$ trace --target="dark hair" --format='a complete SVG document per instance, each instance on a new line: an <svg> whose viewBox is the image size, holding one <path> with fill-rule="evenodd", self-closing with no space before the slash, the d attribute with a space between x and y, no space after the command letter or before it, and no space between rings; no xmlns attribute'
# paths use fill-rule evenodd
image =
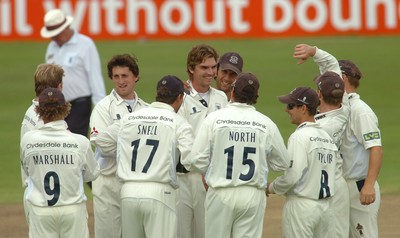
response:
<svg viewBox="0 0 400 238"><path fill-rule="evenodd" d="M311 116L313 116L317 114L317 108L312 107L308 106L310 105L304 104L307 108L308 111Z"/></svg>
<svg viewBox="0 0 400 238"><path fill-rule="evenodd" d="M179 95L183 94L184 93L176 94L171 94L170 90L167 89L169 88L163 87L162 87L157 90L156 101L158 102L162 102L170 105L174 102Z"/></svg>
<svg viewBox="0 0 400 238"><path fill-rule="evenodd" d="M362 74L356 64L349 60L340 60L338 61L342 72L342 74L346 75L350 84L356 88L358 88L360 83L360 79L362 78Z"/></svg>
<svg viewBox="0 0 400 238"><path fill-rule="evenodd" d="M240 93L236 92L235 88L233 86L233 94L235 102L244 103L251 105L253 105L257 103L258 95L255 91L254 87L248 85L244 87Z"/></svg>
<svg viewBox="0 0 400 238"><path fill-rule="evenodd" d="M120 55L116 55L111 58L107 65L108 75L109 78L112 79L112 71L114 67L128 67L131 72L137 77L139 74L138 60L133 54L132 56L128 54L122 54Z"/></svg>

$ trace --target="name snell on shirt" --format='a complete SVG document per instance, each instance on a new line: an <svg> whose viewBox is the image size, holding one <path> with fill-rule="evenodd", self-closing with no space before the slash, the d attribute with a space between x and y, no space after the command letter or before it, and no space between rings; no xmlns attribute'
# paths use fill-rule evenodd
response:
<svg viewBox="0 0 400 238"><path fill-rule="evenodd" d="M70 164L74 164L73 157L72 155L67 155L69 154L63 155L56 154L53 154L49 155L39 155L33 156L33 160L35 165L43 165L62 164L68 165Z"/></svg>

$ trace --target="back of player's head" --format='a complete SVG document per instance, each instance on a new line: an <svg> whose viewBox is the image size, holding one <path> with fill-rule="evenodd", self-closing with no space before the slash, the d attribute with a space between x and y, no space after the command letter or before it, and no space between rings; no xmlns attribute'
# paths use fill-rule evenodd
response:
<svg viewBox="0 0 400 238"><path fill-rule="evenodd" d="M39 96L44 89L51 87L52 88L56 88L63 83L62 82L64 74L64 70L59 65L53 64L39 64L36 70L34 75L35 89L36 96Z"/></svg>
<svg viewBox="0 0 400 238"><path fill-rule="evenodd" d="M69 114L70 108L70 103L66 102L65 98L63 94L59 89L55 88L46 88L40 93L38 101L40 105L36 106L36 111L42 119L46 119L51 121L58 119L63 119Z"/></svg>
<svg viewBox="0 0 400 238"><path fill-rule="evenodd" d="M112 71L114 67L128 67L135 77L139 77L139 71L138 60L134 55L124 54L119 54L121 55L116 55L112 57L109 61L107 65L108 76L111 80L112 79L113 73Z"/></svg>
<svg viewBox="0 0 400 238"><path fill-rule="evenodd" d="M338 60L342 74L346 75L350 84L356 88L359 86L360 82L359 82L362 77L362 74L360 70L355 63L349 60Z"/></svg>
<svg viewBox="0 0 400 238"><path fill-rule="evenodd" d="M205 60L209 58L214 58L216 62L218 61L218 57L219 57L217 52L214 48L209 45L205 44L201 44L193 47L189 52L187 58L187 72L189 76L189 78L192 78L192 73L189 71L194 69L196 65L200 64Z"/></svg>
<svg viewBox="0 0 400 238"><path fill-rule="evenodd" d="M294 89L289 93L290 94L280 96L279 95L278 100L282 103L286 104L291 107L296 106L306 105L307 108L311 116L315 115L320 102L317 94L314 90L308 87L298 87Z"/></svg>
<svg viewBox="0 0 400 238"><path fill-rule="evenodd" d="M257 78L254 74L250 73L240 73L232 85L233 100L236 102L245 103L246 103L251 105L256 104L258 96L259 82Z"/></svg>
<svg viewBox="0 0 400 238"><path fill-rule="evenodd" d="M330 71L328 71L317 77L314 81L316 84L318 89L321 93L323 97L323 101L328 104L333 105L337 105L341 103L345 89L344 83L342 79L337 73Z"/></svg>
<svg viewBox="0 0 400 238"><path fill-rule="evenodd" d="M176 100L177 96L184 94L185 90L185 88L183 82L176 76L170 75L166 75L159 80L157 84L157 90L156 101L171 104Z"/></svg>

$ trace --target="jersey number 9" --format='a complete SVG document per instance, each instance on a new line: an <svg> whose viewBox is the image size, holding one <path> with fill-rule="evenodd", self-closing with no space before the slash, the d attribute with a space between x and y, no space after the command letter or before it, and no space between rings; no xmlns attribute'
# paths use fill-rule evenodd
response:
<svg viewBox="0 0 400 238"><path fill-rule="evenodd" d="M54 206L57 202L59 200L60 192L60 186L59 177L57 173L53 171L50 171L45 175L44 180L44 189L47 195L52 196L54 197L50 200L47 200L48 206ZM53 180L53 188L51 188L50 183L51 177Z"/></svg>

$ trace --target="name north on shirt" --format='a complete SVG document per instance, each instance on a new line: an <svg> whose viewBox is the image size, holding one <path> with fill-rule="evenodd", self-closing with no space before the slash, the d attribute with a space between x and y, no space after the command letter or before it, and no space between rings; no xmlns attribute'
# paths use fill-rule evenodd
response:
<svg viewBox="0 0 400 238"><path fill-rule="evenodd" d="M70 165L68 164L74 165L73 156L69 154L62 155L58 154L52 154L50 155L39 155L33 156L34 164L37 165L44 165L61 164Z"/></svg>
<svg viewBox="0 0 400 238"><path fill-rule="evenodd" d="M256 138L256 133L252 132L242 132L230 131L229 134L229 141L233 141L248 142L255 142Z"/></svg>

